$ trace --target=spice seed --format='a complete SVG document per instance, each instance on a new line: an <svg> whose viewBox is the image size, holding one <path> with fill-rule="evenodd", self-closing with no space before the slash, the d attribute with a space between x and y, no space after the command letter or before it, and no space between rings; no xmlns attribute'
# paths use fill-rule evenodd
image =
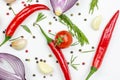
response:
<svg viewBox="0 0 120 80"><path fill-rule="evenodd" d="M86 17L84 20L85 21L87 21Z"/></svg>
<svg viewBox="0 0 120 80"><path fill-rule="evenodd" d="M46 78L46 76L43 76L43 78Z"/></svg>
<svg viewBox="0 0 120 80"><path fill-rule="evenodd" d="M36 58L35 56L35 60L38 60L37 56Z"/></svg>
<svg viewBox="0 0 120 80"><path fill-rule="evenodd" d="M70 51L71 55L73 52L74 51Z"/></svg>
<svg viewBox="0 0 120 80"><path fill-rule="evenodd" d="M73 16L73 14L70 14L70 16Z"/></svg>
<svg viewBox="0 0 120 80"><path fill-rule="evenodd" d="M93 49L94 49L94 46L90 47Z"/></svg>
<svg viewBox="0 0 120 80"><path fill-rule="evenodd" d="M83 49L79 49L79 52L83 51L81 50Z"/></svg>
<svg viewBox="0 0 120 80"><path fill-rule="evenodd" d="M37 75L33 74L33 78L34 77Z"/></svg>
<svg viewBox="0 0 120 80"><path fill-rule="evenodd" d="M79 6L79 3L76 3L76 6Z"/></svg>
<svg viewBox="0 0 120 80"><path fill-rule="evenodd" d="M50 74L51 77L54 75Z"/></svg>
<svg viewBox="0 0 120 80"><path fill-rule="evenodd" d="M36 61L36 63L39 63L39 61Z"/></svg>
<svg viewBox="0 0 120 80"><path fill-rule="evenodd" d="M51 23L53 22L49 22L49 25L53 24Z"/></svg>
<svg viewBox="0 0 120 80"><path fill-rule="evenodd" d="M46 60L43 60L44 63L46 63Z"/></svg>
<svg viewBox="0 0 120 80"><path fill-rule="evenodd" d="M33 40L34 39L37 37L33 36Z"/></svg>
<svg viewBox="0 0 120 80"><path fill-rule="evenodd" d="M44 60L40 59L40 63L41 62Z"/></svg>
<svg viewBox="0 0 120 80"><path fill-rule="evenodd" d="M25 59L25 61L30 61L30 59Z"/></svg>
<svg viewBox="0 0 120 80"><path fill-rule="evenodd" d="M81 13L78 13L78 15L81 15Z"/></svg>
<svg viewBox="0 0 120 80"><path fill-rule="evenodd" d="M58 61L55 62L58 63Z"/></svg>
<svg viewBox="0 0 120 80"><path fill-rule="evenodd" d="M49 54L49 57L52 57L52 54Z"/></svg>

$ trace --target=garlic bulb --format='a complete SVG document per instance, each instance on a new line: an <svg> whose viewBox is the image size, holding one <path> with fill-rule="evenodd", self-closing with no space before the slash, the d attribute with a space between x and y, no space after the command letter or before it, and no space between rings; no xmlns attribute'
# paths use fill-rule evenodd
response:
<svg viewBox="0 0 120 80"><path fill-rule="evenodd" d="M10 3L12 3L16 1L17 0L5 0L5 2Z"/></svg>
<svg viewBox="0 0 120 80"><path fill-rule="evenodd" d="M49 73L53 72L53 68L51 66L44 62L39 62L38 65L38 67L41 73L46 74L51 74Z"/></svg>
<svg viewBox="0 0 120 80"><path fill-rule="evenodd" d="M13 48L17 50L21 50L25 48L27 44L27 40L25 39L18 39L14 40L11 44L12 48Z"/></svg>
<svg viewBox="0 0 120 80"><path fill-rule="evenodd" d="M98 30L100 26L102 20L102 16L100 15L98 16L97 16L93 19L92 23L92 27L94 30Z"/></svg>

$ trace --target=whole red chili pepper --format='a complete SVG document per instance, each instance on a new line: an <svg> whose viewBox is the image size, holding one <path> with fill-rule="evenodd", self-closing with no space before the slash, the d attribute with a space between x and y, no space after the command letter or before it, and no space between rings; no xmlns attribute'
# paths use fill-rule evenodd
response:
<svg viewBox="0 0 120 80"><path fill-rule="evenodd" d="M17 14L8 26L6 30L5 37L5 39L0 45L1 46L9 40L13 35L16 30L23 21L31 14L36 11L41 10L48 10L50 9L46 6L42 4L32 4L34 5L30 5L26 7Z"/></svg>
<svg viewBox="0 0 120 80"><path fill-rule="evenodd" d="M64 74L65 78L65 80L71 80L69 69L67 63L66 59L65 59L63 54L60 48L56 47L54 41L54 40L47 36L43 30L40 26L39 24L34 24L37 25L38 25L42 33L45 37L50 48L54 54L58 61L58 63L59 63L62 70Z"/></svg>
<svg viewBox="0 0 120 80"><path fill-rule="evenodd" d="M119 15L119 9L113 16L109 22L106 26L101 37L101 39L98 45L96 53L94 57L93 62L91 68L91 70L86 79L87 80L88 80L93 73L97 71L100 66L102 62L106 51L110 41L114 28Z"/></svg>

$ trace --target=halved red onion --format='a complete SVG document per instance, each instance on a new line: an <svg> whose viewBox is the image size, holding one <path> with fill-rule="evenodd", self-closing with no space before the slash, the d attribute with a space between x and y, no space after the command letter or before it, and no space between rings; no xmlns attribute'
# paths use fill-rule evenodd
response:
<svg viewBox="0 0 120 80"><path fill-rule="evenodd" d="M4 60L8 62L11 66L13 69L15 73L9 72L8 71L1 68L0 69L0 80L25 80L25 70L23 62L17 57L13 55L6 53L0 53L0 61L1 63L3 59Z"/></svg>
<svg viewBox="0 0 120 80"><path fill-rule="evenodd" d="M50 0L54 13L58 16L59 16L63 13L70 9L78 0Z"/></svg>

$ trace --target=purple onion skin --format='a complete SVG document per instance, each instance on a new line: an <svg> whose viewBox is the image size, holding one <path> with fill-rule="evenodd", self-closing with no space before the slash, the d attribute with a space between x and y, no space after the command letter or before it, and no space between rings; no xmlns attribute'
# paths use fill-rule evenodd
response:
<svg viewBox="0 0 120 80"><path fill-rule="evenodd" d="M58 16L59 16L63 13L69 10L78 0L50 0L51 5L53 9L53 12Z"/></svg>
<svg viewBox="0 0 120 80"><path fill-rule="evenodd" d="M23 62L17 57L8 53L0 53L0 61L1 63L3 59L4 60L8 62L11 66L13 69L15 73L12 73L5 70L1 68L0 69L0 80L26 80L25 77L25 68Z"/></svg>

